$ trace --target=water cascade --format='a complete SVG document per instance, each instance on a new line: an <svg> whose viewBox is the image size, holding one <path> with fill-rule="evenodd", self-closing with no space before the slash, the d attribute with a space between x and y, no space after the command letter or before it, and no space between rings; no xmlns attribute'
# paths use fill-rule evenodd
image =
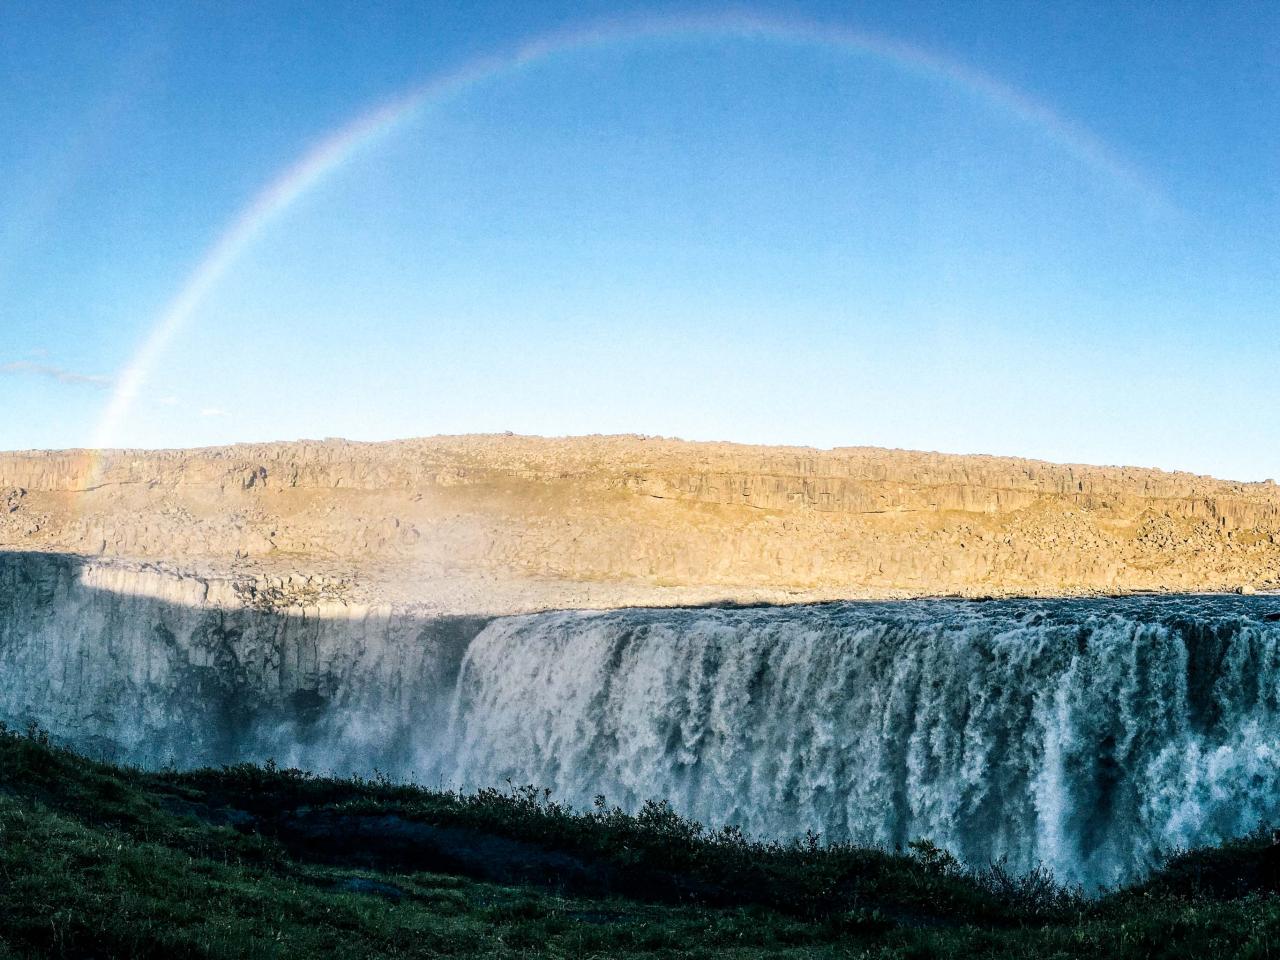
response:
<svg viewBox="0 0 1280 960"><path fill-rule="evenodd" d="M273 611L213 598L208 584L27 556L0 562L0 721L43 724L53 735L99 755L153 765L265 760L342 773L380 771L432 785L474 786L533 783L579 805L600 794L625 807L665 797L681 812L711 824L735 823L755 835L788 838L812 829L828 839L895 847L925 836L978 865L1005 855L1016 869L1044 862L1061 878L1096 885L1135 877L1163 850L1210 843L1280 823L1280 598L1187 596L1099 600L915 601L762 608L641 609L551 613L487 620L357 609Z"/></svg>
<svg viewBox="0 0 1280 960"><path fill-rule="evenodd" d="M462 667L452 718L451 777L468 783L531 782L579 803L598 792L625 806L663 796L688 815L716 824L730 822L765 836L795 836L811 828L832 839L893 846L926 836L974 864L1005 856L1020 869L1044 862L1063 878L1095 885L1133 877L1160 851L1218 841L1275 822L1280 812L1280 624L1266 619L1273 602L1218 597L1145 600L857 603L801 608L715 609L546 614L494 622L472 642Z"/></svg>

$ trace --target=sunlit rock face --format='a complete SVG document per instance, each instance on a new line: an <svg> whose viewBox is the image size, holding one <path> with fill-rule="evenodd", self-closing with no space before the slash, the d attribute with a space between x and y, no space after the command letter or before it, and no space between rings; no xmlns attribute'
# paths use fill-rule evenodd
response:
<svg viewBox="0 0 1280 960"><path fill-rule="evenodd" d="M657 796L705 822L734 822L761 836L791 837L811 828L829 839L894 846L924 835L977 864L1005 855L1019 869L1044 861L1062 877L1093 885L1135 877L1161 849L1219 841L1280 819L1280 598L1180 597L1118 600L922 601L805 606L557 612L483 620L331 605L281 609L251 604L220 583L38 555L7 555L0 562L0 718L41 723L57 736L97 753L154 765L273 759L324 771L392 774L426 783L471 786L534 783L579 804L600 793L628 807Z"/></svg>
<svg viewBox="0 0 1280 960"><path fill-rule="evenodd" d="M1181 473L863 448L827 450L688 442L631 436L562 438L470 436L365 444L338 441L266 444L179 451L43 452L0 454L0 549L67 553L157 563L208 577L257 576L290 603L289 580L305 576L318 600L429 605L444 612L497 614L581 607L684 604L723 600L779 602L948 595L981 596L1165 590L1280 589L1280 488L1270 483L1234 483Z"/></svg>

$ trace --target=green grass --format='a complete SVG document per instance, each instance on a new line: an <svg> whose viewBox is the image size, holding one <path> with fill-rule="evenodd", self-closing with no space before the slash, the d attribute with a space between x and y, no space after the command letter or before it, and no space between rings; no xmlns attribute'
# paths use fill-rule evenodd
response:
<svg viewBox="0 0 1280 960"><path fill-rule="evenodd" d="M148 773L96 763L50 744L43 736L0 731L0 960L23 957L764 957L1280 957L1280 851L1266 835L1174 857L1143 885L1091 901L1041 875L1014 877L999 869L969 871L926 842L904 855L805 840L791 844L753 843L733 830L710 831L655 802L632 817L600 800L592 810L575 811L530 788L460 795L374 781L341 781L250 765L188 773Z"/></svg>

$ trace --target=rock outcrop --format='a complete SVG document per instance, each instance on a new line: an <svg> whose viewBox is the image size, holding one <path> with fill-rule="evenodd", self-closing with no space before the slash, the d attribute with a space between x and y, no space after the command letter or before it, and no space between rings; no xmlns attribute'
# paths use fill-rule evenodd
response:
<svg viewBox="0 0 1280 960"><path fill-rule="evenodd" d="M257 609L336 604L418 603L439 613L490 614L566 607L913 596L1280 589L1280 487L1136 468L1065 466L1025 460L860 448L824 450L689 442L632 436L553 439L507 436L463 436L368 444L334 440L171 451L29 452L0 454L0 550L78 554L125 567L147 566L224 582L243 603Z"/></svg>

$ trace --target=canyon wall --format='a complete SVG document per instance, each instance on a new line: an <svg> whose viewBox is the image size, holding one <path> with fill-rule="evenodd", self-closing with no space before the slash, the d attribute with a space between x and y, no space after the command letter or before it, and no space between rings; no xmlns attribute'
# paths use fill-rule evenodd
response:
<svg viewBox="0 0 1280 960"><path fill-rule="evenodd" d="M1280 488L1271 482L1248 484L1135 468L1064 466L1025 460L857 448L824 451L630 437L539 438L472 435L372 444L335 441L248 445L185 451L36 452L0 454L0 549L71 553L126 563L142 562L234 580L247 603L290 606L319 602L424 604L440 613L486 614L585 606L921 596L1262 589L1280 588Z"/></svg>

